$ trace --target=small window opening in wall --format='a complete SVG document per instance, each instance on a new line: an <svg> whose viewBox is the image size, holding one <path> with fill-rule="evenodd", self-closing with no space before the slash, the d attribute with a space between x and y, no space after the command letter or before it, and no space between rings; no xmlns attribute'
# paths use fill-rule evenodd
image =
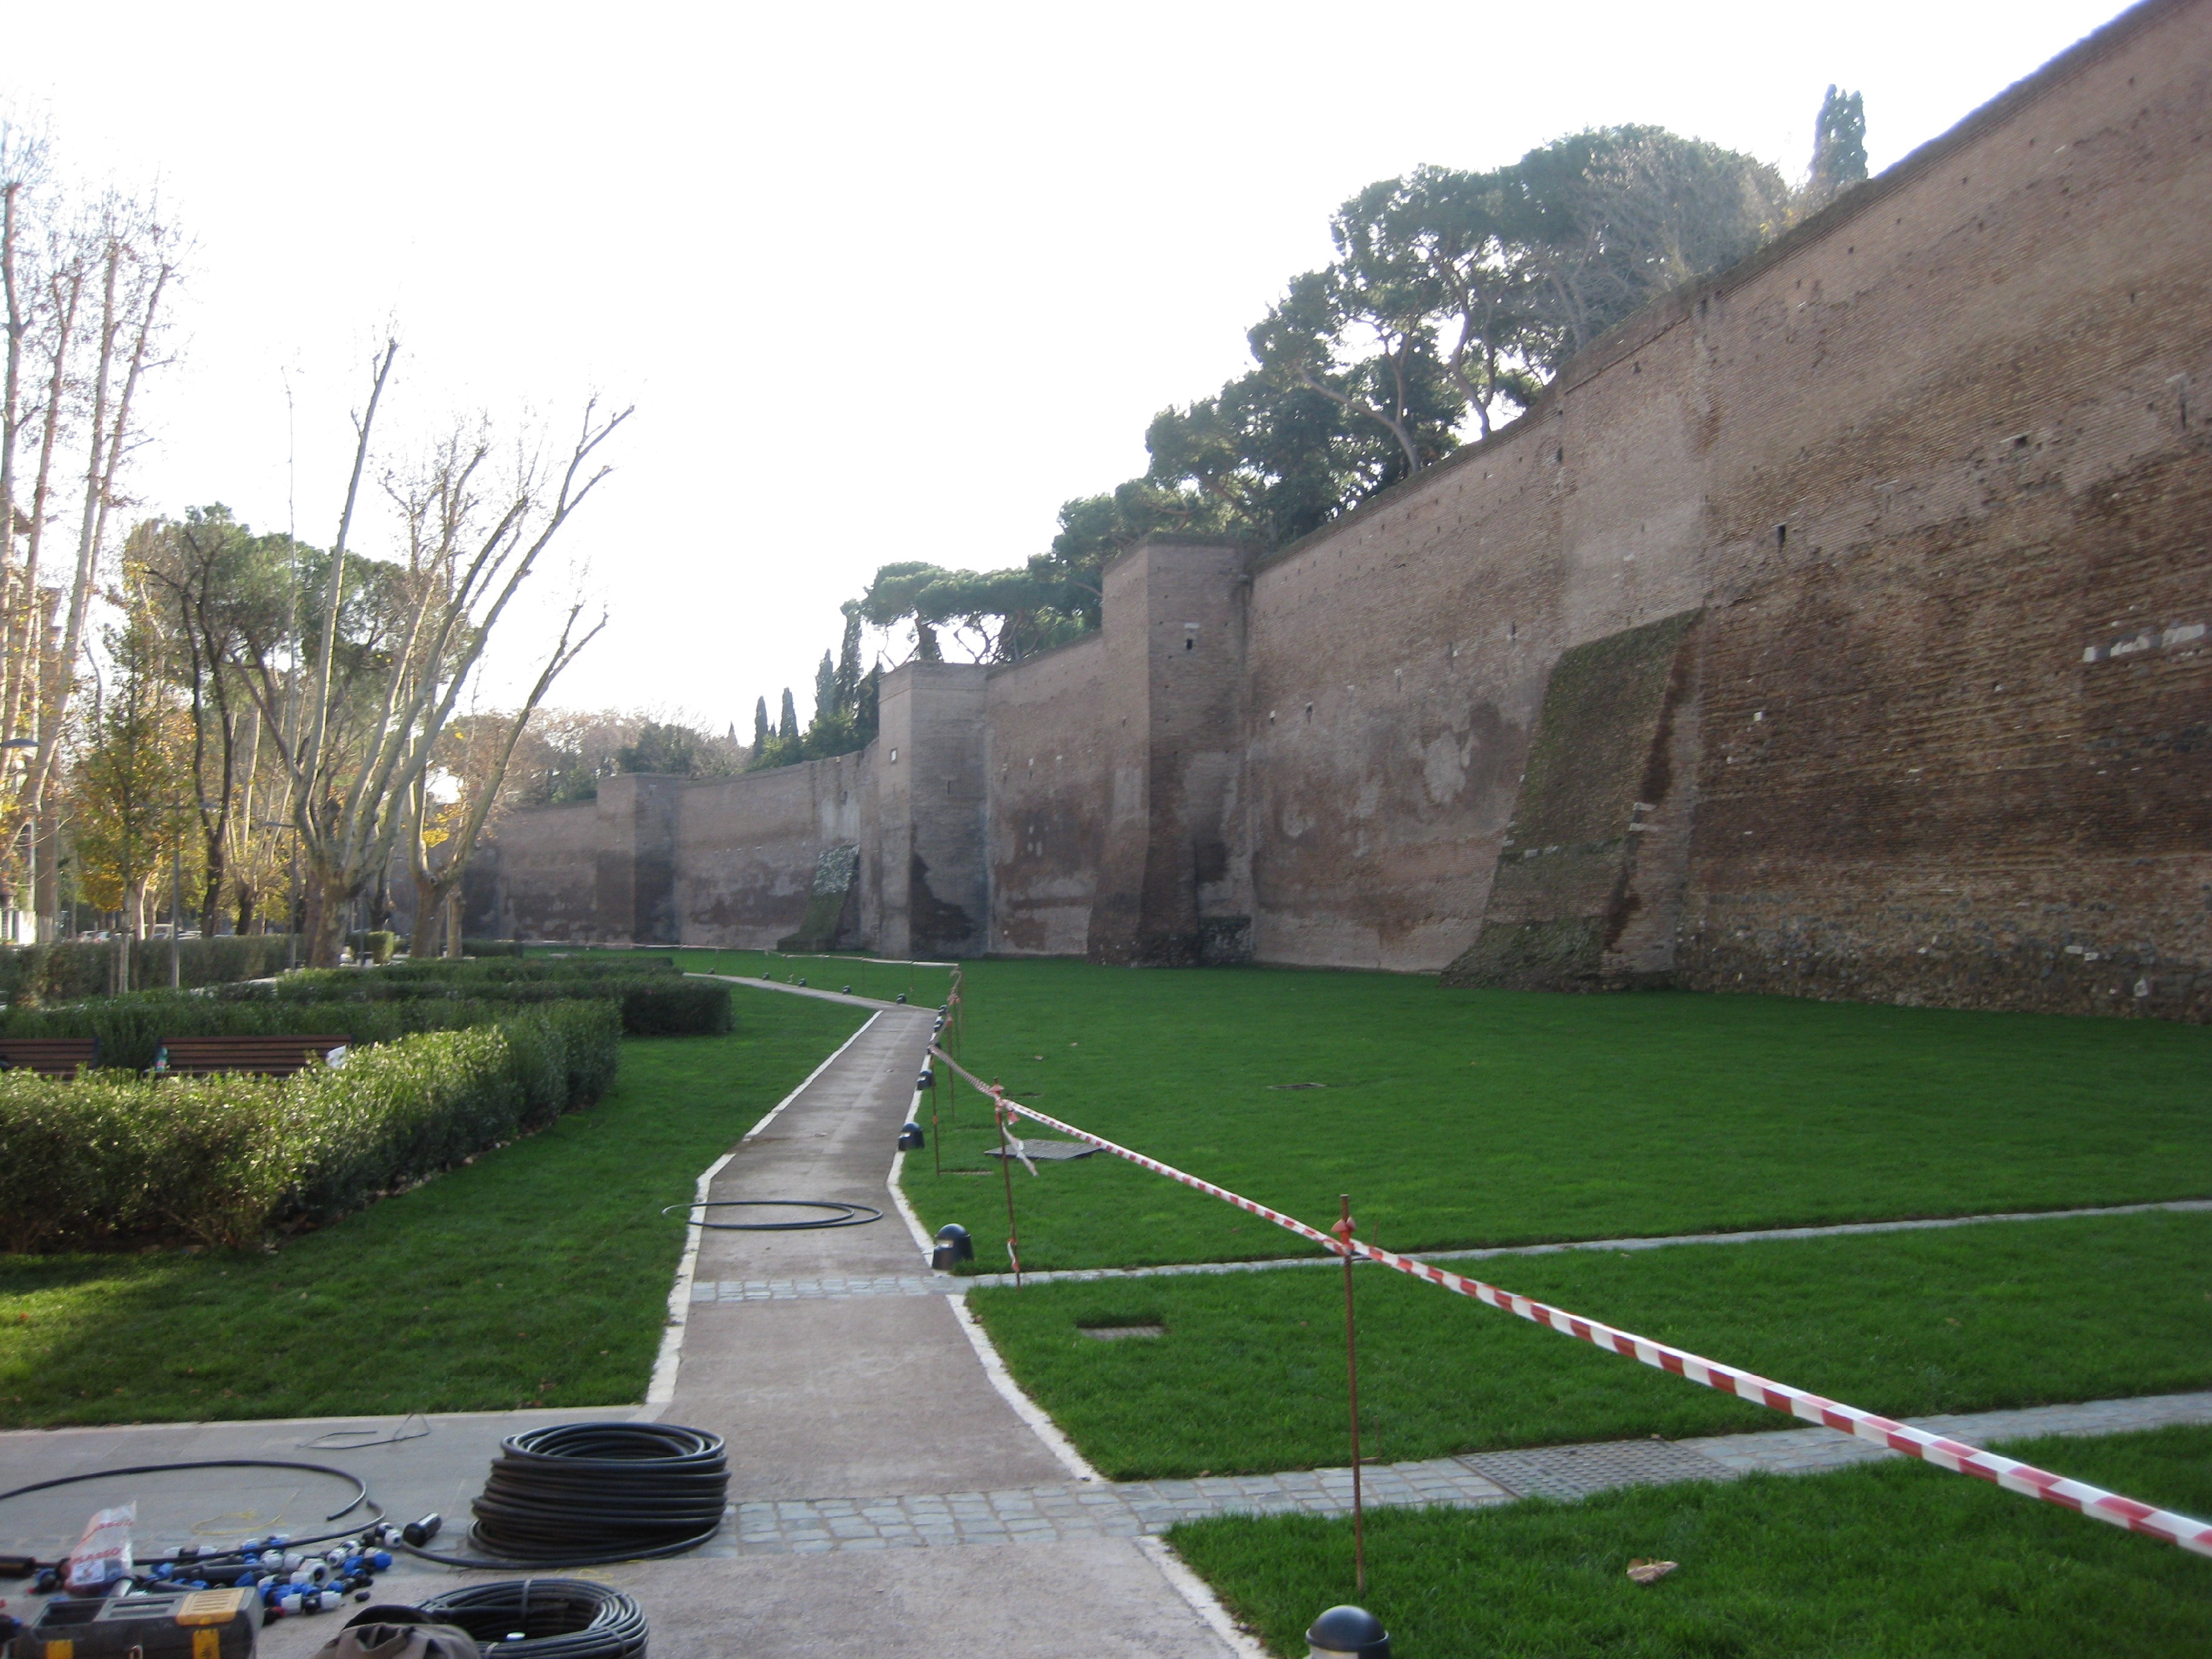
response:
<svg viewBox="0 0 2212 1659"><path fill-rule="evenodd" d="M2031 441L2031 434L2025 433L2014 434L2011 440L2011 447L2015 450L2027 448Z"/></svg>
<svg viewBox="0 0 2212 1659"><path fill-rule="evenodd" d="M1555 447L1555 464L1564 465L1564 450L1563 447Z"/></svg>
<svg viewBox="0 0 2212 1659"><path fill-rule="evenodd" d="M1775 539L1778 549L1785 547L1788 532L1788 526L1786 523L1775 526Z"/></svg>
<svg viewBox="0 0 2212 1659"><path fill-rule="evenodd" d="M1187 637L1185 642L1185 648L1187 652L1194 650L1195 639L1192 637Z"/></svg>
<svg viewBox="0 0 2212 1659"><path fill-rule="evenodd" d="M895 746L889 750L889 762L894 763L897 763L899 751Z"/></svg>
<svg viewBox="0 0 2212 1659"><path fill-rule="evenodd" d="M1276 711L1271 709L1268 713L1267 716L1267 720L1270 724L1273 724L1276 720Z"/></svg>
<svg viewBox="0 0 2212 1659"><path fill-rule="evenodd" d="M1313 716L1314 709L1314 704L1309 702L1304 708L1304 717L1306 723L1310 723Z"/></svg>
<svg viewBox="0 0 2212 1659"><path fill-rule="evenodd" d="M1509 621L1509 641L1517 637L1517 622Z"/></svg>
<svg viewBox="0 0 2212 1659"><path fill-rule="evenodd" d="M952 779L947 778L945 781L945 793L948 797L952 792Z"/></svg>

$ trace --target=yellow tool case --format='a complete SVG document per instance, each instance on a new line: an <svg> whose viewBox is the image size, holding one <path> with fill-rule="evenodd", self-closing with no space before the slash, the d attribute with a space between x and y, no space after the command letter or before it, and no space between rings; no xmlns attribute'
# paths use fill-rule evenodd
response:
<svg viewBox="0 0 2212 1659"><path fill-rule="evenodd" d="M251 1589L225 1589L184 1592L113 1595L97 1599L57 1596L15 1640L15 1659L252 1659L263 1613L257 1597Z"/></svg>

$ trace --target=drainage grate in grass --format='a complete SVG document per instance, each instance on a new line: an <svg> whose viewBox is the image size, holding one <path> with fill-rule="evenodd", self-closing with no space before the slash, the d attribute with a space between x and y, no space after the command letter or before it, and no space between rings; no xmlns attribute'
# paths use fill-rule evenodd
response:
<svg viewBox="0 0 2212 1659"><path fill-rule="evenodd" d="M1133 1339L1154 1339L1165 1335L1165 1326L1160 1323L1134 1323L1111 1326L1079 1327L1082 1334L1101 1340L1115 1340Z"/></svg>

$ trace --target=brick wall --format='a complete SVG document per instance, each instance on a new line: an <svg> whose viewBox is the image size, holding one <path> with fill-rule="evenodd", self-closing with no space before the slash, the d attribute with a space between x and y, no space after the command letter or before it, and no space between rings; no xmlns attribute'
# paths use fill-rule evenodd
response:
<svg viewBox="0 0 2212 1659"><path fill-rule="evenodd" d="M1744 264L1653 305L1586 351L1521 420L1302 543L1259 562L1225 544L1158 540L1109 568L1102 635L1010 669L911 665L885 681L883 736L847 781L729 786L717 839L683 790L511 820L500 866L549 928L673 913L702 933L795 925L835 795L861 848L860 925L883 948L1059 952L1160 963L1243 954L1286 963L1437 970L1501 925L1600 917L1592 983L1649 979L1810 994L2212 1017L2212 0L2152 0ZM1606 834L1605 903L1497 880L1556 663L1692 614L1656 702L1640 694L1569 745L1559 797L1631 808ZM611 858L586 903L568 842ZM673 865L653 864L664 821Z"/></svg>

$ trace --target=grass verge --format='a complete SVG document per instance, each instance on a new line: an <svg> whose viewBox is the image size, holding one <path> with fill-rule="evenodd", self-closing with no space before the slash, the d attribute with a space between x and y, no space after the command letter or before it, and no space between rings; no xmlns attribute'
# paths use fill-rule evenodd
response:
<svg viewBox="0 0 2212 1659"><path fill-rule="evenodd" d="M270 1255L253 1251L0 1257L0 1425L10 1427L620 1403L641 1398L659 1342L667 1289L683 1245L683 1227L659 1209L690 1198L698 1172L787 1093L866 1018L853 1007L795 998L759 999L732 1036L625 1040L618 1079L597 1106Z"/></svg>
<svg viewBox="0 0 2212 1659"><path fill-rule="evenodd" d="M1134 972L1065 961L982 962L968 966L965 1063L1026 1103L1323 1225L1348 1189L1364 1237L1403 1250L2212 1197L2212 1029L2148 1021L1904 1008L1764 997L1664 994L1598 997L1444 989L1425 977L1250 969ZM1302 1253L1279 1230L1117 1160L1098 1157L1018 1179L1024 1266L1037 1268L1244 1259ZM930 1229L959 1220L977 1235L980 1271L1004 1267L1003 1200L972 1175L990 1138L983 1103L969 1091L945 1136L946 1176L909 1159L906 1189Z"/></svg>
<svg viewBox="0 0 2212 1659"><path fill-rule="evenodd" d="M1520 1293L1887 1415L1914 1416L2212 1388L2212 1214L2185 1213L2000 1224L1936 1231L1498 1260L1468 1266L1478 1275ZM1249 1273L976 1289L969 1300L1016 1376L1097 1468L1115 1479L1180 1477L1346 1464L1341 1270L1325 1267ZM1508 1446L1781 1429L1794 1421L1384 1269L1356 1272L1364 1455L1381 1462ZM1163 1337L1101 1341L1081 1327L1164 1324Z"/></svg>
<svg viewBox="0 0 2212 1659"><path fill-rule="evenodd" d="M1899 1462L1826 1474L1615 1491L1568 1505L1533 1499L1486 1511L1372 1511L1366 1520L1369 1591L1354 1598L1350 1522L1303 1517L1212 1519L1176 1527L1170 1541L1278 1655L1303 1654L1305 1626L1328 1604L1359 1599L1386 1622L1396 1652L1427 1659L1577 1654L1618 1659L1703 1659L1762 1654L1813 1659L1911 1655L1958 1659L2069 1659L2085 1654L2131 1659L2212 1650L2212 1561L1925 1465ZM2045 1440L2006 1447L2012 1455L2189 1513L2212 1514L2212 1429L2180 1428L2088 1439ZM1636 1557L1676 1560L1679 1570L1649 1588L1632 1583L1624 1569Z"/></svg>

